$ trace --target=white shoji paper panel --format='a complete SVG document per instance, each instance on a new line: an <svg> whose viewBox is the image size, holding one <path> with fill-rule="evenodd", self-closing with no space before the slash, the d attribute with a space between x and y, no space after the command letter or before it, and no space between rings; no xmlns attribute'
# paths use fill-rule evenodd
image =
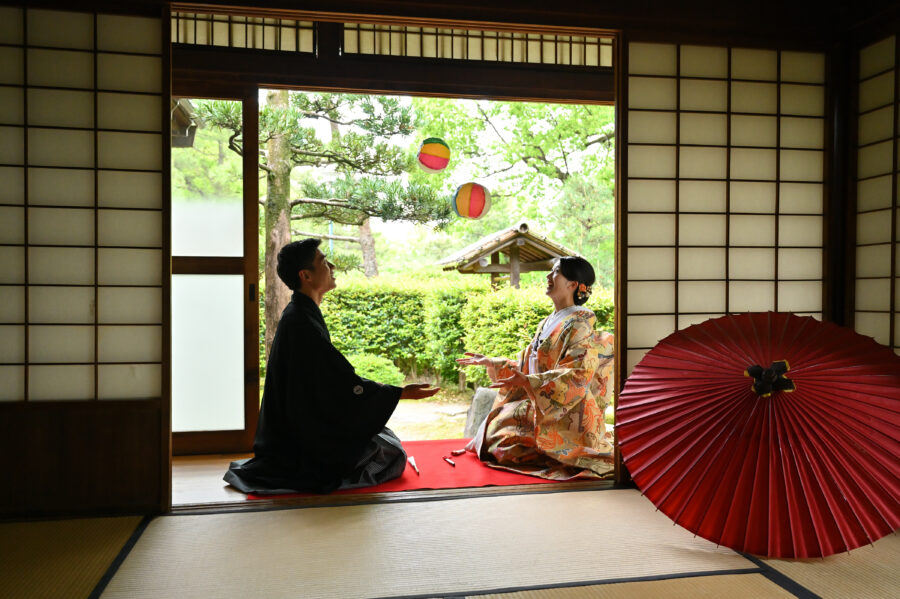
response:
<svg viewBox="0 0 900 599"><path fill-rule="evenodd" d="M94 382L94 367L90 365L31 365L28 372L29 400L88 400L93 398L94 394L93 386Z"/></svg>
<svg viewBox="0 0 900 599"><path fill-rule="evenodd" d="M628 248L628 275L630 280L655 279L674 279L675 267L675 248Z"/></svg>
<svg viewBox="0 0 900 599"><path fill-rule="evenodd" d="M102 285L161 285L161 265L162 253L158 250L119 249L99 248L99 271L98 282Z"/></svg>
<svg viewBox="0 0 900 599"><path fill-rule="evenodd" d="M24 368L20 366L0 366L0 380L4 381L4 385L0 385L0 401L24 401Z"/></svg>
<svg viewBox="0 0 900 599"><path fill-rule="evenodd" d="M42 86L85 89L93 89L94 81L94 62L93 53L62 50L28 49L27 56L28 84L34 86Z"/></svg>
<svg viewBox="0 0 900 599"><path fill-rule="evenodd" d="M162 177L160 173L142 172L100 171L98 175L99 206L104 207L133 208L161 208L162 186Z"/></svg>
<svg viewBox="0 0 900 599"><path fill-rule="evenodd" d="M648 282L634 281L628 283L628 314L671 313L675 308L675 287L674 282Z"/></svg>
<svg viewBox="0 0 900 599"><path fill-rule="evenodd" d="M159 19L138 17L100 14L97 18L97 45L99 50L103 51L158 54L161 52L161 25Z"/></svg>
<svg viewBox="0 0 900 599"><path fill-rule="evenodd" d="M731 144L737 146L752 146L773 147L777 146L777 119L773 116L731 115Z"/></svg>
<svg viewBox="0 0 900 599"><path fill-rule="evenodd" d="M629 177L670 178L675 178L676 151L675 147L655 146L630 146L628 150L629 158L628 172Z"/></svg>
<svg viewBox="0 0 900 599"><path fill-rule="evenodd" d="M726 282L700 281L682 281L678 283L679 312L699 312L704 313L723 312L725 308Z"/></svg>
<svg viewBox="0 0 900 599"><path fill-rule="evenodd" d="M770 247L775 245L776 218L772 215L730 215L730 244L738 246L755 246Z"/></svg>
<svg viewBox="0 0 900 599"><path fill-rule="evenodd" d="M24 94L22 89L11 87L0 88L0 124L15 125L19 125L24 124Z"/></svg>
<svg viewBox="0 0 900 599"><path fill-rule="evenodd" d="M85 13L65 12L60 11L29 9L27 17L27 41L28 45L88 50L93 49L93 15Z"/></svg>
<svg viewBox="0 0 900 599"><path fill-rule="evenodd" d="M819 248L804 249L792 248L781 248L778 252L778 270L780 279L821 279L823 275L823 250Z"/></svg>
<svg viewBox="0 0 900 599"><path fill-rule="evenodd" d="M93 206L94 200L94 171L90 170L43 168L28 168L29 194L29 203L33 205L83 206Z"/></svg>
<svg viewBox="0 0 900 599"><path fill-rule="evenodd" d="M777 150L762 149L734 148L731 151L731 178L736 179L765 180L776 180L776 163L778 154Z"/></svg>
<svg viewBox="0 0 900 599"><path fill-rule="evenodd" d="M710 145L727 145L727 114L681 113L680 118L680 143L685 144Z"/></svg>
<svg viewBox="0 0 900 599"><path fill-rule="evenodd" d="M675 79L661 78L637 77L631 76L629 80L629 89L628 104L629 108L642 109L674 110L676 106L676 83Z"/></svg>
<svg viewBox="0 0 900 599"><path fill-rule="evenodd" d="M782 149L779 154L780 160L780 178L784 181L810 181L815 182L822 181L824 176L824 152L818 151Z"/></svg>
<svg viewBox="0 0 900 599"><path fill-rule="evenodd" d="M733 48L732 53L732 67L731 78L736 79L766 80L773 81L777 79L778 52L771 50L764 50L741 48Z"/></svg>
<svg viewBox="0 0 900 599"><path fill-rule="evenodd" d="M7 244L22 244L24 241L24 209L20 207L8 207L0 206L0 243Z"/></svg>
<svg viewBox="0 0 900 599"><path fill-rule="evenodd" d="M821 282L815 281L778 281L778 311L804 313L822 311L822 297L823 291Z"/></svg>
<svg viewBox="0 0 900 599"><path fill-rule="evenodd" d="M9 164L24 164L24 129L16 127L0 127L0 163Z"/></svg>
<svg viewBox="0 0 900 599"><path fill-rule="evenodd" d="M857 311L855 314L855 330L860 334L874 338L876 342L886 346L889 343L890 335L890 313L865 312Z"/></svg>
<svg viewBox="0 0 900 599"><path fill-rule="evenodd" d="M876 74L895 67L895 36L891 36L864 48L860 51L859 70L859 74L860 78L868 78Z"/></svg>
<svg viewBox="0 0 900 599"><path fill-rule="evenodd" d="M99 224L99 246L162 247L162 218L159 212L151 211L99 210L98 218Z"/></svg>
<svg viewBox="0 0 900 599"><path fill-rule="evenodd" d="M726 235L726 215L690 214L681 214L679 220L679 241L681 245L720 246L725 245Z"/></svg>
<svg viewBox="0 0 900 599"><path fill-rule="evenodd" d="M28 133L28 156L29 164L37 166L60 167L93 167L94 135L91 131L29 128Z"/></svg>
<svg viewBox="0 0 900 599"><path fill-rule="evenodd" d="M13 323L24 323L25 307L25 295L23 286L0 286L0 323L8 324Z"/></svg>
<svg viewBox="0 0 900 599"><path fill-rule="evenodd" d="M678 275L681 280L702 279L725 279L726 269L726 250L722 248L681 248L678 253L679 269Z"/></svg>
<svg viewBox="0 0 900 599"><path fill-rule="evenodd" d="M891 311L891 281L888 279L857 279L856 284L855 306L857 310L874 311Z"/></svg>
<svg viewBox="0 0 900 599"><path fill-rule="evenodd" d="M780 92L781 94L781 114L788 115L823 116L825 99L824 88L819 86L782 84Z"/></svg>
<svg viewBox="0 0 900 599"><path fill-rule="evenodd" d="M821 247L823 243L823 235L824 219L820 216L783 216L778 219L780 245L804 246L809 247Z"/></svg>
<svg viewBox="0 0 900 599"><path fill-rule="evenodd" d="M883 140L890 139L893 135L894 107L890 105L859 116L858 123L858 144L863 145Z"/></svg>
<svg viewBox="0 0 900 599"><path fill-rule="evenodd" d="M99 361L104 362L153 362L161 360L162 330L160 326L99 326Z"/></svg>
<svg viewBox="0 0 900 599"><path fill-rule="evenodd" d="M118 93L99 93L98 98L98 127L102 129L113 129L156 132L161 131L161 100L159 96Z"/></svg>
<svg viewBox="0 0 900 599"><path fill-rule="evenodd" d="M151 364L101 364L98 368L98 389L99 399L139 399L160 397L161 393L161 374L159 365Z"/></svg>
<svg viewBox="0 0 900 599"><path fill-rule="evenodd" d="M108 132L98 132L99 158L99 167L105 169L123 169L158 170L162 168L161 137L157 134Z"/></svg>
<svg viewBox="0 0 900 599"><path fill-rule="evenodd" d="M675 320L673 316L669 315L649 315L645 316L639 315L635 316L629 315L627 319L629 346L636 348L651 348L659 341L674 332Z"/></svg>
<svg viewBox="0 0 900 599"><path fill-rule="evenodd" d="M675 45L667 44L638 43L629 43L628 72L632 74L659 75L675 76L677 67L676 63L677 49Z"/></svg>
<svg viewBox="0 0 900 599"><path fill-rule="evenodd" d="M0 203L11 204L24 204L24 169L19 167L0 167L0 179L5 183L0 186Z"/></svg>
<svg viewBox="0 0 900 599"><path fill-rule="evenodd" d="M98 72L98 88L106 90L159 93L161 84L161 60L156 57L137 56L110 54L97 54Z"/></svg>
<svg viewBox="0 0 900 599"><path fill-rule="evenodd" d="M22 9L15 7L5 7L0 7L0 43L20 44L24 41L23 30L23 18Z"/></svg>
<svg viewBox="0 0 900 599"><path fill-rule="evenodd" d="M25 327L12 325L0 325L0 339L3 339L3 343L0 343L0 363L19 363L24 362L25 344Z"/></svg>
<svg viewBox="0 0 900 599"><path fill-rule="evenodd" d="M626 376L631 374L635 366L640 363L640 362L649 350L642 349L638 350L632 350L630 349L625 352L626 356Z"/></svg>
<svg viewBox="0 0 900 599"><path fill-rule="evenodd" d="M678 316L678 330L685 329L696 324L700 324L710 319L718 318L725 315L723 313L711 313L707 314L684 314Z"/></svg>
<svg viewBox="0 0 900 599"><path fill-rule="evenodd" d="M894 87L895 71L889 71L871 79L861 82L859 88L859 111L864 112L893 103L895 91Z"/></svg>
<svg viewBox="0 0 900 599"><path fill-rule="evenodd" d="M56 245L61 246L94 245L94 212L91 210L71 208L28 208L28 240L31 245Z"/></svg>
<svg viewBox="0 0 900 599"><path fill-rule="evenodd" d="M731 248L728 255L730 278L735 279L772 279L775 275L775 249L769 248Z"/></svg>
<svg viewBox="0 0 900 599"><path fill-rule="evenodd" d="M29 330L29 362L34 363L92 363L94 359L94 328L90 326L58 326L30 325Z"/></svg>
<svg viewBox="0 0 900 599"><path fill-rule="evenodd" d="M891 277L891 244L886 243L881 245L858 247L856 249L856 277Z"/></svg>
<svg viewBox="0 0 900 599"><path fill-rule="evenodd" d="M673 144L676 140L676 113L670 112L632 112L628 113L628 132L630 143L646 143Z"/></svg>
<svg viewBox="0 0 900 599"><path fill-rule="evenodd" d="M779 187L780 191L780 202L781 212L790 213L798 213L823 214L824 192L823 185L815 183L780 183Z"/></svg>
<svg viewBox="0 0 900 599"><path fill-rule="evenodd" d="M723 112L727 109L728 91L726 81L682 79L680 83L680 110L689 110L719 112Z"/></svg>
<svg viewBox="0 0 900 599"><path fill-rule="evenodd" d="M820 149L824 147L824 121L820 119L789 117L782 117L780 122L781 128L781 146L786 147Z"/></svg>
<svg viewBox="0 0 900 599"><path fill-rule="evenodd" d="M727 170L727 150L723 148L697 147L680 147L679 152L679 176L683 178L714 179L725 179Z"/></svg>
<svg viewBox="0 0 900 599"><path fill-rule="evenodd" d="M774 213L776 205L776 184L765 182L730 182L730 189L731 211L736 212L767 213Z"/></svg>
<svg viewBox="0 0 900 599"><path fill-rule="evenodd" d="M24 81L24 54L22 50L18 48L0 47L0 83L15 84L22 84Z"/></svg>
<svg viewBox="0 0 900 599"><path fill-rule="evenodd" d="M729 301L730 305L728 311L733 312L760 311L775 311L774 298L775 282L751 281L729 281Z"/></svg>
<svg viewBox="0 0 900 599"><path fill-rule="evenodd" d="M731 108L733 112L742 112L764 114L775 114L777 110L777 84L737 81L732 81Z"/></svg>
<svg viewBox="0 0 900 599"><path fill-rule="evenodd" d="M32 286L29 290L29 318L31 323L41 323L92 324L94 320L94 287L86 287Z"/></svg>
<svg viewBox="0 0 900 599"><path fill-rule="evenodd" d="M724 212L726 208L726 183L722 181L679 181L679 204L681 212Z"/></svg>
<svg viewBox="0 0 900 599"><path fill-rule="evenodd" d="M20 247L4 247L0 246L0 283L9 284L19 284L24 283L25 274L24 261L24 248Z"/></svg>
<svg viewBox="0 0 900 599"><path fill-rule="evenodd" d="M890 209L857 214L857 244L867 244L888 242L892 241L891 236L891 223L892 213Z"/></svg>
<svg viewBox="0 0 900 599"><path fill-rule="evenodd" d="M857 169L857 174L858 178L865 178L888 173L892 170L893 162L893 141L887 141L863 147L858 150L857 155L858 164Z"/></svg>
<svg viewBox="0 0 900 599"><path fill-rule="evenodd" d="M675 215L645 214L636 213L628 216L628 239L630 245L645 245L652 246L657 245L670 246L675 244Z"/></svg>
<svg viewBox="0 0 900 599"><path fill-rule="evenodd" d="M120 323L139 324L143 323L152 324L162 322L162 291L157 288L108 287L99 289L99 323L104 324L113 324Z"/></svg>
<svg viewBox="0 0 900 599"><path fill-rule="evenodd" d="M781 56L781 77L783 81L825 84L825 56L821 53L798 52L784 51Z"/></svg>
<svg viewBox="0 0 900 599"><path fill-rule="evenodd" d="M675 210L675 182L671 180L632 180L628 182L629 195L628 193L629 210L638 212L645 211L654 211L661 212Z"/></svg>
<svg viewBox="0 0 900 599"><path fill-rule="evenodd" d="M76 248L62 247L58 248L36 247L28 248L29 256L29 284L34 285L49 284L80 285L85 284L90 285L94 283L94 250L87 248Z"/></svg>
<svg viewBox="0 0 900 599"><path fill-rule="evenodd" d="M703 46L693 46L683 45L680 51L681 65L681 75L688 77L700 77L727 78L729 62L728 50L726 48Z"/></svg>
<svg viewBox="0 0 900 599"><path fill-rule="evenodd" d="M43 89L28 89L28 115L29 125L34 126L89 128L94 126L94 112L93 93L88 91Z"/></svg>

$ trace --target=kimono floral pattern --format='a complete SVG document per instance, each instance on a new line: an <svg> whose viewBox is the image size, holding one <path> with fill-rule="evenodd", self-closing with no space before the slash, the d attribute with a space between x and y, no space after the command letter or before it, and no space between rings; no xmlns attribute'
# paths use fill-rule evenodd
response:
<svg viewBox="0 0 900 599"><path fill-rule="evenodd" d="M511 367L526 373L528 386L501 389L488 414L480 456L492 466L550 479L601 478L612 475L614 464L612 435L605 429L604 412L612 396L613 358L613 334L594 331L595 315L588 310L579 310L565 318L537 348L537 372L529 372L528 367L534 342L521 352L517 361L500 358L492 359L487 371L493 381L511 376Z"/></svg>

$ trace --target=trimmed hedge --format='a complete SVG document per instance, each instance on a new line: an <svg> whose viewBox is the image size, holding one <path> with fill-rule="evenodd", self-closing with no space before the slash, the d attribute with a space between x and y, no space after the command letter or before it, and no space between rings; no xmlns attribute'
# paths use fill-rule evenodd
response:
<svg viewBox="0 0 900 599"><path fill-rule="evenodd" d="M405 379L403 374L392 361L384 357L368 354L351 354L346 356L348 361L352 364L357 374L362 377L384 384L398 386L402 386Z"/></svg>

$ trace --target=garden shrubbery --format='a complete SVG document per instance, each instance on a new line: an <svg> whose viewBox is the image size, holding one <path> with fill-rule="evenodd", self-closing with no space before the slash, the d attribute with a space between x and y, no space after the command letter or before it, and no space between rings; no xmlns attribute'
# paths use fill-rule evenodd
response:
<svg viewBox="0 0 900 599"><path fill-rule="evenodd" d="M381 357L407 374L428 372L448 381L455 381L458 375L456 359L466 351L513 358L531 339L540 321L552 312L552 304L541 287L490 290L487 277L470 276L464 279L452 272L447 278L416 281L383 277L373 280L354 277L345 277L336 289L326 295L321 307L335 346L351 359L361 376L384 383L397 384L385 362L379 362L373 357ZM613 300L611 291L596 289L586 306L597 314L597 328L613 332ZM467 368L468 380L481 384L487 381L483 368Z"/></svg>

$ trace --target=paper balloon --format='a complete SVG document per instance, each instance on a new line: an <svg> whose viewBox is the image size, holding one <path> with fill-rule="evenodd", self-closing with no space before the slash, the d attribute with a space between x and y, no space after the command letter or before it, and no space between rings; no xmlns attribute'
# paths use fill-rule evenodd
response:
<svg viewBox="0 0 900 599"><path fill-rule="evenodd" d="M477 183L470 182L462 185L457 189L451 201L451 204L456 214L462 217L473 219L479 219L487 213L490 207L490 192L483 186Z"/></svg>
<svg viewBox="0 0 900 599"><path fill-rule="evenodd" d="M418 162L420 167L427 172L432 173L438 172L446 168L449 163L450 157L450 149L444 141L438 138L428 138L422 143L417 156Z"/></svg>

